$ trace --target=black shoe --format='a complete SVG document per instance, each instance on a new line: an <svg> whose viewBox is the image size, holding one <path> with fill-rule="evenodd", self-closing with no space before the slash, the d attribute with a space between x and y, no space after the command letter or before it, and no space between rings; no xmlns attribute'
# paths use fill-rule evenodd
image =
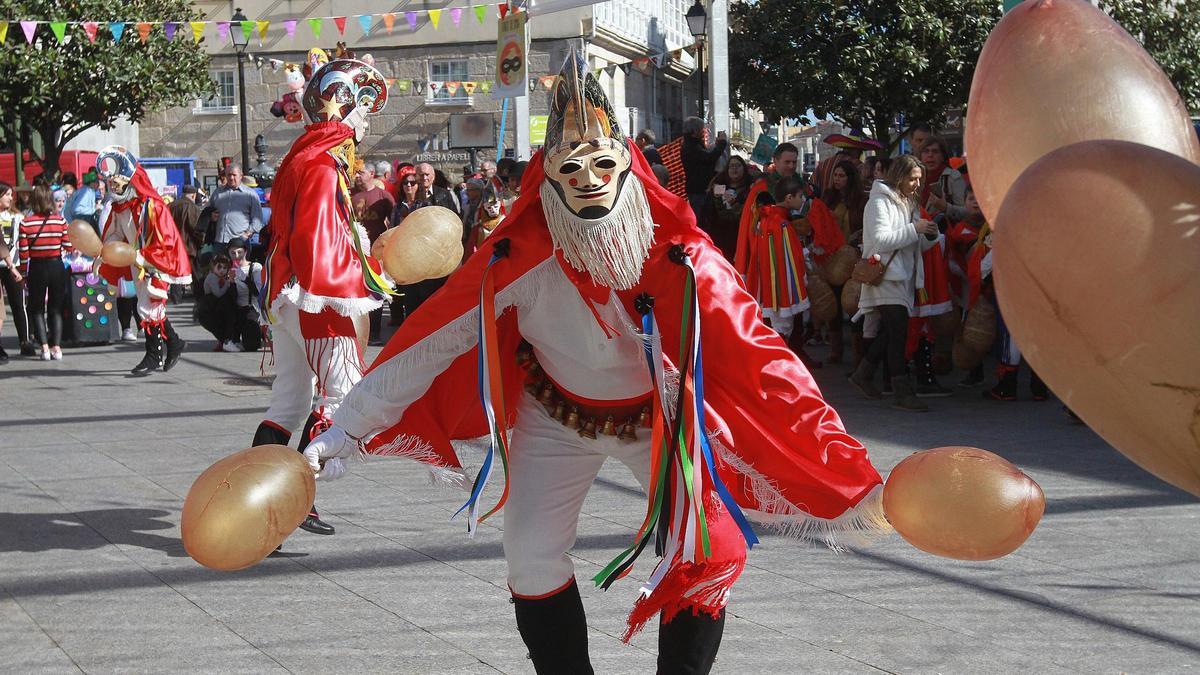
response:
<svg viewBox="0 0 1200 675"><path fill-rule="evenodd" d="M252 446L257 446L277 444L286 446L290 443L291 434L286 432L271 424L262 421L256 430L252 442Z"/></svg>
<svg viewBox="0 0 1200 675"><path fill-rule="evenodd" d="M166 353L162 368L164 372L168 371L174 367L178 361L187 344L175 331L169 320L164 323L164 328L167 336L166 345Z"/></svg>
<svg viewBox="0 0 1200 675"><path fill-rule="evenodd" d="M3 365L9 363L10 359L6 351L0 346L0 365Z"/></svg>
<svg viewBox="0 0 1200 675"><path fill-rule="evenodd" d="M323 535L331 535L335 533L334 527L322 521L314 509L299 526L302 529L311 533Z"/></svg>
<svg viewBox="0 0 1200 675"><path fill-rule="evenodd" d="M982 385L984 382L984 378L981 371L977 372L973 370L957 385L961 388L971 388Z"/></svg>
<svg viewBox="0 0 1200 675"><path fill-rule="evenodd" d="M1010 402L1017 401L1017 368L1001 366L999 373L1000 378L998 383L993 388L982 393L982 397L987 400Z"/></svg>
<svg viewBox="0 0 1200 675"><path fill-rule="evenodd" d="M929 381L924 383L918 384L915 391L917 397L922 398L939 398L952 396L953 392L951 389L944 387L938 383L936 379L930 376Z"/></svg>
<svg viewBox="0 0 1200 675"><path fill-rule="evenodd" d="M26 342L20 346L20 352L21 356L28 357L35 357L39 356L38 350L30 343Z"/></svg>

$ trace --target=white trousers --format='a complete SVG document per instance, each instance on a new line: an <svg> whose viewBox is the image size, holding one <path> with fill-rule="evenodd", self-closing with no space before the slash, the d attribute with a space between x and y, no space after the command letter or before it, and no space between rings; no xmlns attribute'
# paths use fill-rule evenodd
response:
<svg viewBox="0 0 1200 675"><path fill-rule="evenodd" d="M294 432L302 426L310 412L318 411L325 417L331 416L349 391L362 377L363 368L356 339L352 336L306 339L301 332L298 309L289 304L281 307L271 325L274 355L277 374L272 386L271 401L265 419L284 429Z"/></svg>
<svg viewBox="0 0 1200 675"><path fill-rule="evenodd" d="M574 546L580 510L590 487L606 459L612 457L626 465L646 491L650 476L650 430L638 428L638 440L626 442L614 436L599 435L595 440L582 437L576 431L555 420L533 396L524 392L519 407L518 421L512 435L509 480L509 496L503 511L503 545L508 568L508 584L515 595L534 598L552 593L566 585L574 577L574 567L568 553Z"/></svg>
<svg viewBox="0 0 1200 675"><path fill-rule="evenodd" d="M162 322L166 317L166 308L167 292L155 285L151 277L147 276L134 282L137 300L137 309L140 319L154 323Z"/></svg>

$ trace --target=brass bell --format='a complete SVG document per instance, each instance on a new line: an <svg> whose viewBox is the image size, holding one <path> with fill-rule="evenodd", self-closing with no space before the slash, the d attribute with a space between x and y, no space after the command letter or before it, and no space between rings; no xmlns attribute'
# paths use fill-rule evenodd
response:
<svg viewBox="0 0 1200 675"><path fill-rule="evenodd" d="M602 428L601 433L607 436L613 436L617 435L614 417L610 414L605 421Z"/></svg>
<svg viewBox="0 0 1200 675"><path fill-rule="evenodd" d="M570 412L564 421L564 425L574 429L579 427L579 415L577 407L573 406Z"/></svg>
<svg viewBox="0 0 1200 675"><path fill-rule="evenodd" d="M546 406L549 413L553 410L554 400L554 387L551 383L547 382L542 386L542 388L538 398L539 402Z"/></svg>
<svg viewBox="0 0 1200 675"><path fill-rule="evenodd" d="M566 404L564 400L559 400L553 412L552 417L559 422L563 422L566 414Z"/></svg>
<svg viewBox="0 0 1200 675"><path fill-rule="evenodd" d="M592 439L596 439L596 426L594 418L589 417L581 428L579 429L578 434L582 437Z"/></svg>
<svg viewBox="0 0 1200 675"><path fill-rule="evenodd" d="M649 407L644 407L639 415L637 423L641 428L651 428L652 425L650 411Z"/></svg>
<svg viewBox="0 0 1200 675"><path fill-rule="evenodd" d="M619 440L630 442L638 440L635 427L634 419L630 418L623 426L618 436Z"/></svg>
<svg viewBox="0 0 1200 675"><path fill-rule="evenodd" d="M532 362L529 366L527 371L529 376L536 378L540 381L544 378L544 372L539 363L531 359Z"/></svg>

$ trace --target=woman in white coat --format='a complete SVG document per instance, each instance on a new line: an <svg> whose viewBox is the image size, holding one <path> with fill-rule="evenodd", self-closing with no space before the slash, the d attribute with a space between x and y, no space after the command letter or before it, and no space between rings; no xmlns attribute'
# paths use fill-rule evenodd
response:
<svg viewBox="0 0 1200 675"><path fill-rule="evenodd" d="M880 331L850 381L869 399L878 399L882 396L873 383L874 374L880 363L887 359L895 401L893 408L921 412L929 409L915 395L913 384L908 375L905 354L909 315L912 311L916 291L924 285L921 252L936 244L938 230L935 223L919 218L918 193L923 180L924 166L915 156L903 155L894 159L884 180L874 182L864 214L863 227L863 258L876 257L887 268L879 285L863 285L859 305L861 313L878 313Z"/></svg>

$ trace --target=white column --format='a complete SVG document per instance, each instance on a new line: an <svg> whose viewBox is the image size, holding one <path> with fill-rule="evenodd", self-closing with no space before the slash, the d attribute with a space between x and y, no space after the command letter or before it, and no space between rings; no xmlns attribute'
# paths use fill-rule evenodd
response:
<svg viewBox="0 0 1200 675"><path fill-rule="evenodd" d="M527 160L531 157L530 146L530 116L529 95L514 98L515 108L515 149L518 160Z"/></svg>
<svg viewBox="0 0 1200 675"><path fill-rule="evenodd" d="M708 71L709 103L715 130L730 133L729 88L729 77L727 43L728 35L728 0L710 0L708 10L709 17L707 46L709 53L704 61Z"/></svg>

